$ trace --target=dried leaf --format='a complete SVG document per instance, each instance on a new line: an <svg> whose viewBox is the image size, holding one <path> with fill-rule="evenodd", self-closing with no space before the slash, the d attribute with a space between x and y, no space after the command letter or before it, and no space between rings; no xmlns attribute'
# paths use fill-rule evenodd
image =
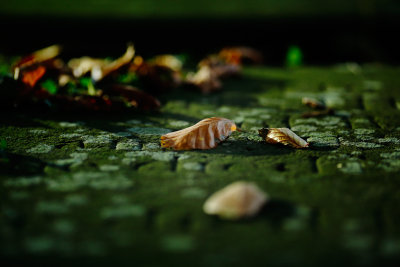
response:
<svg viewBox="0 0 400 267"><path fill-rule="evenodd" d="M133 45L129 45L124 55L117 59L111 62L107 60L101 59L97 59L89 57L85 57L72 59L68 62L68 66L72 69L73 75L77 78L81 77L87 73L91 71L91 78L96 82L101 80L105 77L114 72L118 70L122 67L129 64L132 60L134 56L135 52Z"/></svg>
<svg viewBox="0 0 400 267"><path fill-rule="evenodd" d="M287 128L263 128L259 130L259 135L268 143L274 144L279 143L281 143L285 145L289 145L295 148L304 148L309 146L309 144L289 129Z"/></svg>
<svg viewBox="0 0 400 267"><path fill-rule="evenodd" d="M160 56L156 56L153 61L155 65L162 66L172 69L174 71L181 71L183 66L183 62L177 57L173 55L158 55Z"/></svg>
<svg viewBox="0 0 400 267"><path fill-rule="evenodd" d="M100 68L108 63L105 60L101 59L96 59L89 57L83 57L81 58L76 58L72 59L68 62L68 66L72 69L73 75L77 78L79 78L83 76L97 66L100 67Z"/></svg>
<svg viewBox="0 0 400 267"><path fill-rule="evenodd" d="M129 64L132 60L135 54L135 50L133 45L132 44L128 46L126 51L124 55L108 64L101 66L96 66L92 69L91 76L94 81L99 81L111 73L116 71L120 69L120 68Z"/></svg>
<svg viewBox="0 0 400 267"><path fill-rule="evenodd" d="M254 183L242 181L237 181L216 192L207 199L203 206L203 211L207 214L220 216L221 218L234 220L245 217L251 217L258 213L261 208L268 200L268 196L255 185Z"/></svg>
<svg viewBox="0 0 400 267"><path fill-rule="evenodd" d="M305 97L302 98L302 103L312 108L319 109L324 109L326 108L325 104L320 101L316 99Z"/></svg>
<svg viewBox="0 0 400 267"><path fill-rule="evenodd" d="M208 66L203 66L195 73L191 73L187 75L186 82L189 84L194 85L199 88L202 92L206 94L221 89L222 85L221 81L219 80L218 75L214 72L212 68Z"/></svg>
<svg viewBox="0 0 400 267"><path fill-rule="evenodd" d="M218 144L218 143L223 141L229 137L233 131L237 130L236 126L234 122L228 119L224 118L213 117L211 118L204 119L192 126L179 131L174 132L161 136L161 146L165 148L171 148L175 150L205 149L215 148Z"/></svg>
<svg viewBox="0 0 400 267"><path fill-rule="evenodd" d="M111 86L111 91L123 96L123 97L127 98L131 105L132 105L142 110L148 111L151 110L157 110L160 108L161 104L159 100L149 94L134 87L127 85L115 85Z"/></svg>
<svg viewBox="0 0 400 267"><path fill-rule="evenodd" d="M36 68L24 71L22 74L22 82L32 88L34 87L39 80L43 77L46 72L46 68L42 66L37 66Z"/></svg>
<svg viewBox="0 0 400 267"><path fill-rule="evenodd" d="M14 79L18 79L20 73L22 69L26 68L38 63L41 63L54 58L58 56L60 54L61 50L61 46L57 45L53 45L37 51L23 58L14 65L13 69L14 75Z"/></svg>
<svg viewBox="0 0 400 267"><path fill-rule="evenodd" d="M258 51L252 48L248 47L232 47L230 48L225 48L220 51L219 56L220 58L224 59L227 63L239 65L243 64L244 61L246 61L257 64L261 64L263 60L263 58L262 54Z"/></svg>

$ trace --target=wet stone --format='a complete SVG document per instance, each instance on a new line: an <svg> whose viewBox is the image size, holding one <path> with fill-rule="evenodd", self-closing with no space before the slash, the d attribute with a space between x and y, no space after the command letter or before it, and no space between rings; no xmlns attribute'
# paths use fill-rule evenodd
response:
<svg viewBox="0 0 400 267"><path fill-rule="evenodd" d="M25 248L28 252L36 254L47 252L51 250L56 242L52 237L48 236L41 236L37 237L27 237L24 243Z"/></svg>
<svg viewBox="0 0 400 267"><path fill-rule="evenodd" d="M206 197L207 193L206 191L200 188L194 187L190 187L192 188L187 188L183 190L182 189L181 196L184 198L203 199L202 198Z"/></svg>
<svg viewBox="0 0 400 267"><path fill-rule="evenodd" d="M340 144L343 146L347 146L360 148L369 149L379 148L383 146L382 145L370 142L356 142L345 140L344 138L340 137L339 138Z"/></svg>
<svg viewBox="0 0 400 267"><path fill-rule="evenodd" d="M32 129L30 130L29 131L29 132L36 135L40 135L47 134L48 132L47 130L39 129Z"/></svg>
<svg viewBox="0 0 400 267"><path fill-rule="evenodd" d="M138 151L136 152L126 152L125 155L128 159L129 158L150 157L155 160L162 161L170 161L174 160L177 155L177 153L168 151L167 152L159 151L154 152L152 151Z"/></svg>
<svg viewBox="0 0 400 267"><path fill-rule="evenodd" d="M160 144L158 143L147 143L143 144L142 150L149 151L156 151L161 149Z"/></svg>
<svg viewBox="0 0 400 267"><path fill-rule="evenodd" d="M182 164L182 169L186 170L195 171L203 171L204 169L204 165L200 163L196 162L186 162Z"/></svg>
<svg viewBox="0 0 400 267"><path fill-rule="evenodd" d="M127 204L123 205L119 205L117 206L106 207L101 210L100 217L105 220L110 219L115 219L129 217L141 217L145 215L146 213L146 209L144 206L132 204Z"/></svg>
<svg viewBox="0 0 400 267"><path fill-rule="evenodd" d="M367 135L375 133L375 130L373 129L364 129L360 128L362 129L358 128L360 129L354 129L354 133L357 135Z"/></svg>
<svg viewBox="0 0 400 267"><path fill-rule="evenodd" d="M69 220L63 219L59 219L54 222L52 227L54 231L58 233L63 235L67 235L72 234L75 230L75 226L73 222Z"/></svg>
<svg viewBox="0 0 400 267"><path fill-rule="evenodd" d="M163 135L172 131L170 129L154 127L140 128L142 127L134 127L132 128L131 128L126 129L130 132L140 135L159 136Z"/></svg>
<svg viewBox="0 0 400 267"><path fill-rule="evenodd" d="M77 194L66 195L64 202L67 206L82 206L87 204L88 203L88 199L85 195Z"/></svg>
<svg viewBox="0 0 400 267"><path fill-rule="evenodd" d="M27 187L39 185L43 182L43 177L39 176L34 176L32 177L16 177L5 180L3 184L6 186L13 187Z"/></svg>
<svg viewBox="0 0 400 267"><path fill-rule="evenodd" d="M161 243L161 248L166 251L171 252L185 252L193 250L195 248L195 244L194 240L191 236L187 235L170 235L162 238Z"/></svg>
<svg viewBox="0 0 400 267"><path fill-rule="evenodd" d="M68 212L69 210L68 205L67 207L64 203L55 201L42 201L36 204L36 211L40 213L50 214L54 214L56 215L60 214L64 214Z"/></svg>
<svg viewBox="0 0 400 267"><path fill-rule="evenodd" d="M383 87L383 83L381 81L373 80L364 80L363 83L363 89L365 90L378 91L382 89Z"/></svg>
<svg viewBox="0 0 400 267"><path fill-rule="evenodd" d="M396 172L400 171L400 159L383 159L378 165L378 167L382 169L387 172Z"/></svg>
<svg viewBox="0 0 400 267"><path fill-rule="evenodd" d="M60 134L60 138L66 138L68 139L81 137L83 135L79 133L66 133L64 134Z"/></svg>
<svg viewBox="0 0 400 267"><path fill-rule="evenodd" d="M48 189L52 191L59 191L63 192L74 191L80 188L87 187L99 190L112 190L125 189L130 188L134 184L132 180L122 174L118 174L112 175L106 172L77 172L70 176L66 175L54 178L46 181Z"/></svg>
<svg viewBox="0 0 400 267"><path fill-rule="evenodd" d="M298 124L300 125L296 125L292 127L291 126L291 130L295 132L299 132L306 133L313 132L318 130L318 128L312 125L306 125Z"/></svg>
<svg viewBox="0 0 400 267"><path fill-rule="evenodd" d="M169 120L168 125L174 128L185 128L190 126L190 123L186 121L180 120L176 120L174 121L170 121Z"/></svg>
<svg viewBox="0 0 400 267"><path fill-rule="evenodd" d="M131 135L131 133L129 132L116 132L118 133L113 133L114 136L119 137L130 137Z"/></svg>
<svg viewBox="0 0 400 267"><path fill-rule="evenodd" d="M311 144L309 145L312 147L339 147L339 143L337 138L332 136L327 136L325 137L313 137L307 138L307 142Z"/></svg>
<svg viewBox="0 0 400 267"><path fill-rule="evenodd" d="M377 142L383 144L396 144L396 145L400 144L400 138L391 137L387 137L385 138L381 138L377 139Z"/></svg>
<svg viewBox="0 0 400 267"><path fill-rule="evenodd" d="M100 165L99 168L102 171L110 172L117 171L121 168L117 165Z"/></svg>
<svg viewBox="0 0 400 267"><path fill-rule="evenodd" d="M55 147L53 145L43 144L39 144L25 151L28 153L37 154L43 154L51 152Z"/></svg>
<svg viewBox="0 0 400 267"><path fill-rule="evenodd" d="M356 161L348 161L344 163L339 163L338 162L337 167L341 172L349 174L358 174L362 173L362 168L360 163Z"/></svg>
<svg viewBox="0 0 400 267"><path fill-rule="evenodd" d="M109 135L101 135L97 136L82 136L83 142L85 148L95 148L108 147L112 147L113 143L113 142Z"/></svg>
<svg viewBox="0 0 400 267"><path fill-rule="evenodd" d="M127 139L129 140L124 140L117 143L116 148L116 150L131 151L136 151L141 149L140 142L137 140L131 139Z"/></svg>

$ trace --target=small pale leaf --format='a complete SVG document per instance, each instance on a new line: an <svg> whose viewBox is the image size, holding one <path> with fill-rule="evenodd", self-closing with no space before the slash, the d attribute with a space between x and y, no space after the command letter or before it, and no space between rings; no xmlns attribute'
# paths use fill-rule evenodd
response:
<svg viewBox="0 0 400 267"><path fill-rule="evenodd" d="M263 128L259 130L259 135L268 143L274 144L279 143L281 143L285 145L289 145L295 148L304 148L310 146L307 142L297 135L294 132L287 128Z"/></svg>
<svg viewBox="0 0 400 267"><path fill-rule="evenodd" d="M213 215L217 215L222 218L233 220L253 216L259 212L262 207L268 200L268 196L255 185L254 183L242 181L238 181L231 184L216 192L208 198L204 204L203 209L206 214Z"/></svg>

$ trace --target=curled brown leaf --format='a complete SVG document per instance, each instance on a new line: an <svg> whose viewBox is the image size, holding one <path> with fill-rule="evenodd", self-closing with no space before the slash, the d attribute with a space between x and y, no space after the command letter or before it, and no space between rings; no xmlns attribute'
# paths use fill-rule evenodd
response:
<svg viewBox="0 0 400 267"><path fill-rule="evenodd" d="M204 119L192 126L179 131L174 132L166 134L161 137L161 147L166 148L171 148L175 150L207 149L213 148L217 146L219 142L226 140L230 136L232 132L238 130L234 122L228 119L224 118L213 117Z"/></svg>

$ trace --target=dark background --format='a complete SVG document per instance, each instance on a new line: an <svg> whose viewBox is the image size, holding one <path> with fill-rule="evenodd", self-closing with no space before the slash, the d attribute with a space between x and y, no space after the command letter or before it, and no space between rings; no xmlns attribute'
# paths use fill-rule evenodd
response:
<svg viewBox="0 0 400 267"><path fill-rule="evenodd" d="M392 0L341 0L331 1L309 0L246 0L233 0L229 1L217 0L195 1L169 0L165 1L147 0L130 1L126 0L72 0L66 1L34 0L21 0L19 1L4 1L0 5L0 24L3 32L0 44L0 52L10 54L23 54L54 43L64 44L64 56L80 56L84 54L95 56L117 56L123 53L127 42L131 41L135 43L138 53L145 56L161 53L188 53L195 55L218 51L222 47L232 45L248 45L259 49L264 53L266 65L283 65L286 51L290 45L298 45L303 51L306 64L330 64L349 61L363 62L378 62L397 65L400 61L397 37L400 27L400 1Z"/></svg>

